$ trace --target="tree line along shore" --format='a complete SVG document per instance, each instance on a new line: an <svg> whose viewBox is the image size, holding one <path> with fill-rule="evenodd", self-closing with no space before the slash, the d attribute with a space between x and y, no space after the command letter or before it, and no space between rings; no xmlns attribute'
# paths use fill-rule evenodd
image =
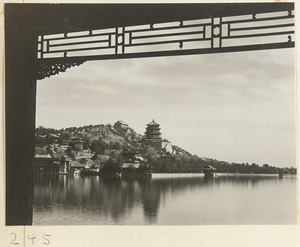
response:
<svg viewBox="0 0 300 247"><path fill-rule="evenodd" d="M159 150L143 142L143 135L137 133L127 125L118 129L116 125L106 124L92 125L87 126L66 128L57 130L52 128L38 127L35 132L35 155L40 154L49 154L53 157L66 157L72 160L82 157L83 153L90 156L101 155L107 157L101 164L103 170L117 172L121 171L122 164L126 161L124 157L124 151L129 151L142 159L144 162L141 168L147 167L152 173L201 173L205 167L211 166L215 168L217 173L267 174L276 174L281 173L292 174L296 174L296 168L286 165L285 168L272 166L268 164L244 163L240 163L220 161L212 158L206 158L193 155L181 148L162 138L163 147Z"/></svg>

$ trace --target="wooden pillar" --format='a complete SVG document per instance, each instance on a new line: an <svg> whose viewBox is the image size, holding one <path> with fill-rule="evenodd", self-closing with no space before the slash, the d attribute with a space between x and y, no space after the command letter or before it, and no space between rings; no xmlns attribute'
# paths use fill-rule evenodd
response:
<svg viewBox="0 0 300 247"><path fill-rule="evenodd" d="M5 9L5 40L6 44L5 51L6 55L5 60L5 130L6 154L6 225L32 225L33 176L34 140L35 121L36 87L36 66L35 68L37 49L37 38L33 31L26 28L26 24L22 16L15 12L10 12L9 9Z"/></svg>

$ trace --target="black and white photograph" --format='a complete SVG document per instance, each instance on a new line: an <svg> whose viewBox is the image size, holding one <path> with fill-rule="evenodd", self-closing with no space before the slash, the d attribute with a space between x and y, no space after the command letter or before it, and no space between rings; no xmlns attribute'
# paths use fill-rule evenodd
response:
<svg viewBox="0 0 300 247"><path fill-rule="evenodd" d="M294 3L273 3L82 4L5 4L5 131L6 225L61 226L84 225L162 226L251 225L297 225L296 104L295 29Z"/></svg>

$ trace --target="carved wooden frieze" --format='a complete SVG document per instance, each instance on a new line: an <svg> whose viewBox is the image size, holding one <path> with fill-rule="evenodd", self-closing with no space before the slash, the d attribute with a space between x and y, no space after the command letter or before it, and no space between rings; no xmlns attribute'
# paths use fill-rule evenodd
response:
<svg viewBox="0 0 300 247"><path fill-rule="evenodd" d="M294 14L294 10L289 9L285 11L258 13L253 13L245 15L220 16L215 16L203 19L181 20L171 22L157 23L151 23L144 25L126 26L95 30L91 30L68 32L64 32L48 35L39 35L38 40L37 59L39 63L38 70L38 79L42 79L65 71L71 67L80 65L85 61L111 59L166 56L231 52L284 48L295 47Z"/></svg>
<svg viewBox="0 0 300 247"><path fill-rule="evenodd" d="M37 79L39 80L61 73L59 72L64 72L69 68L83 64L85 61L86 60L72 61L64 61L63 57L60 62L39 61L38 66Z"/></svg>

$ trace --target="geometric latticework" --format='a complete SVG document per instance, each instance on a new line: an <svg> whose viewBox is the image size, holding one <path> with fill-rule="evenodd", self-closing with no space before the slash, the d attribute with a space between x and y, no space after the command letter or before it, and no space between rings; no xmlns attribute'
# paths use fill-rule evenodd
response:
<svg viewBox="0 0 300 247"><path fill-rule="evenodd" d="M92 60L115 59L141 57L169 56L197 54L231 52L294 47L294 10L288 9L285 11L278 11L240 15L215 16L210 18L188 19L169 22L155 23L149 23L144 25L126 26L102 29L60 33L48 35L40 35L38 42L38 55L39 69L38 78L42 78L62 72L73 66L79 65L85 61Z"/></svg>

